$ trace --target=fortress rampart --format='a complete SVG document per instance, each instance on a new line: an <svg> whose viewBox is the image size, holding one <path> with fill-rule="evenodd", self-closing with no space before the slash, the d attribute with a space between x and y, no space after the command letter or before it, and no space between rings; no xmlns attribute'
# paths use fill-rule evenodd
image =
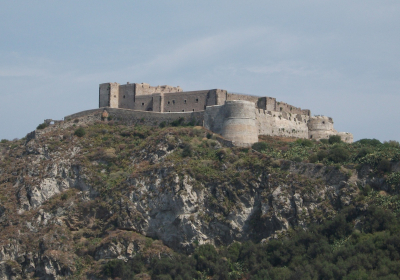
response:
<svg viewBox="0 0 400 280"><path fill-rule="evenodd" d="M258 135L265 135L302 138L319 140L329 138L330 135L340 135L345 142L354 142L352 133L338 132L334 129L332 118L321 116L311 116L311 110L296 107L284 102L278 102L272 97L263 97L233 93L220 89L192 91L184 92L180 87L164 86L153 87L146 83L121 85L117 83L105 83L99 85L99 109L90 110L67 116L66 119L72 119L92 116L93 119L101 119L101 115L106 114L115 119L128 124L137 124L158 125L163 122L168 123L181 118L185 121L203 126L239 146L248 146L258 141Z"/></svg>

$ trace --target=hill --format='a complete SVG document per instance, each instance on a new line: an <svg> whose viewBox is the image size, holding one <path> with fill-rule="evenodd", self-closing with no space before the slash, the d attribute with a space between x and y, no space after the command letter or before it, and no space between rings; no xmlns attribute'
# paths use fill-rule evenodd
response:
<svg viewBox="0 0 400 280"><path fill-rule="evenodd" d="M0 273L1 279L171 279L376 279L398 279L400 254L398 189L400 185L400 150L398 142L381 143L377 140L365 139L352 144L343 143L335 136L321 142L299 139L263 137L251 148L228 147L220 137L201 127L186 126L180 122L168 127L128 126L111 121L84 124L77 119L60 128L45 127L24 139L0 142Z"/></svg>

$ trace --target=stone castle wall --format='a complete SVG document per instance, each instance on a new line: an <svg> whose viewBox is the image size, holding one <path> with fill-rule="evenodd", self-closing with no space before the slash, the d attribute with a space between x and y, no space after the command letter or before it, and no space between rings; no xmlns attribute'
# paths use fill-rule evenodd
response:
<svg viewBox="0 0 400 280"><path fill-rule="evenodd" d="M110 108L106 107L97 109L84 111L74 114L69 115L64 118L66 120L73 120L89 116L92 116L90 120L95 120L100 121L102 118L102 113L106 110L112 121L113 120L121 122L127 125L132 125L139 124L153 126L157 126L164 122L167 124L179 119L182 118L185 123L189 123L190 122L196 125L203 125L204 116L204 112L167 113L139 111L128 109Z"/></svg>
<svg viewBox="0 0 400 280"><path fill-rule="evenodd" d="M142 95L150 95L156 93L164 93L177 92L181 92L183 91L179 86L175 87L167 85L165 85L154 87L146 83L134 83L135 93L137 96Z"/></svg>
<svg viewBox="0 0 400 280"><path fill-rule="evenodd" d="M259 131L259 135L265 135L287 137L304 138L308 138L309 130L307 124L308 120L308 116L302 115L297 115L293 117L288 117L288 114L283 114L280 112L269 111L258 109L257 108L256 113L257 124Z"/></svg>
<svg viewBox="0 0 400 280"><path fill-rule="evenodd" d="M99 86L99 107L106 107L114 115L125 122L137 122L137 118L152 120L157 123L161 119L165 118L166 123L181 117L176 114L183 114L185 120L193 112L196 117L196 121L204 122L205 127L237 143L254 143L259 135L265 135L304 138L319 140L327 138L331 135L342 135L343 141L350 142L354 141L350 133L339 133L333 127L333 119L326 117L311 117L311 111L307 109L302 109L283 102L277 102L275 98L269 97L261 97L227 92L226 90L218 89L184 92L180 87L164 86L153 87L145 83L120 85L116 83L106 83ZM118 108L127 110L118 111L110 110Z"/></svg>

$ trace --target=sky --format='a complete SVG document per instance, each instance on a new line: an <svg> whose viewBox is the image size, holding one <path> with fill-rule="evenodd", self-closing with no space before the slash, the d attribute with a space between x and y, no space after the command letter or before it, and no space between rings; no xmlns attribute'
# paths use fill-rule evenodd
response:
<svg viewBox="0 0 400 280"><path fill-rule="evenodd" d="M201 1L167 0L132 1L80 0L16 0L12 1L0 0L0 139L22 138L45 119L59 120L69 114L98 107L98 84L107 82L130 83L148 83L153 86L162 85L180 86L186 91L219 88L238 93L272 97L295 106L311 110L312 114L332 117L336 130L354 133L354 139L374 138L384 141L400 139L400 1L336 0L268 1L205 0Z"/></svg>

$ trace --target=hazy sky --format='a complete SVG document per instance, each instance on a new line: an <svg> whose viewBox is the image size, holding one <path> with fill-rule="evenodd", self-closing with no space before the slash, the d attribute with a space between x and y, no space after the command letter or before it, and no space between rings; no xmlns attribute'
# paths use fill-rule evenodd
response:
<svg viewBox="0 0 400 280"><path fill-rule="evenodd" d="M98 84L106 82L144 82L156 85L180 86L185 90L220 88L235 92L274 97L295 106L310 109L313 114L322 114L334 118L336 130L353 132L355 140L363 138L376 138L380 140L400 140L400 1L337 0L255 1L214 0L192 1L164 1L42 0L10 1L2 0L0 4L0 90L1 103L0 139L22 138L46 118L60 119L69 114L98 107Z"/></svg>

